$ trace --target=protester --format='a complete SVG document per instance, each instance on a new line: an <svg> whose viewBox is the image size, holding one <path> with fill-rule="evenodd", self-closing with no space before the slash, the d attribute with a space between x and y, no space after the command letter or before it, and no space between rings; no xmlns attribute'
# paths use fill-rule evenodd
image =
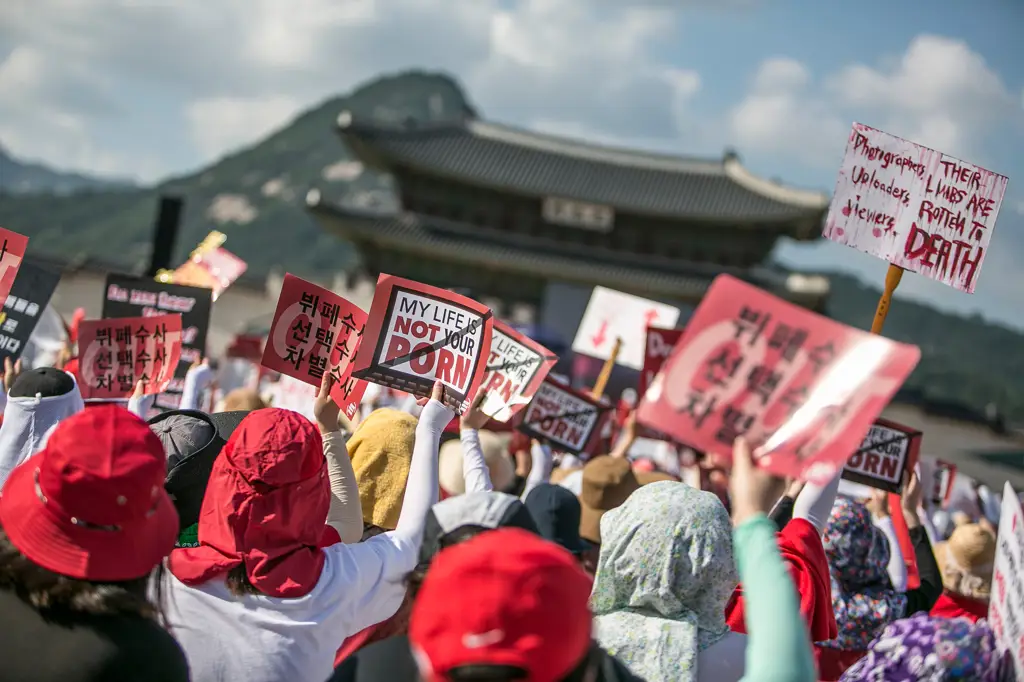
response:
<svg viewBox="0 0 1024 682"><path fill-rule="evenodd" d="M809 640L799 612L800 603L774 540L775 527L766 515L778 498L782 484L754 467L747 444L738 439L733 455L734 471L731 483L734 532L727 512L714 493L699 491L683 483L659 482L638 489L622 505L606 513L601 521L602 542L591 602L596 618L597 638L601 645L648 682L766 680L815 680ZM741 578L745 586L747 636L730 632L725 620L725 605Z"/></svg>
<svg viewBox="0 0 1024 682"><path fill-rule="evenodd" d="M491 532L441 552L424 581L413 611L409 637L422 680L429 682L464 680L486 680L490 682L643 682L591 640L592 620L588 605L591 581L566 551L523 530L509 528Z"/></svg>
<svg viewBox="0 0 1024 682"><path fill-rule="evenodd" d="M347 443L347 448L356 477L364 527L363 539L396 529L401 513L416 439L417 419L406 412L389 408L382 408L373 412L362 421Z"/></svg>
<svg viewBox="0 0 1024 682"><path fill-rule="evenodd" d="M536 524L540 534L544 539L556 543L581 560L592 546L580 537L579 531L581 512L581 506L578 499L568 489L548 483L542 483L529 492L525 500L525 505Z"/></svg>
<svg viewBox="0 0 1024 682"><path fill-rule="evenodd" d="M948 541L935 546L935 556L940 569L944 589L929 613L934 616L950 618L966 618L974 622L987 617L996 552L996 537L991 531L980 524L964 524L954 530Z"/></svg>
<svg viewBox="0 0 1024 682"><path fill-rule="evenodd" d="M580 499L581 511L580 536L597 547L602 542L601 529L601 520L604 514L620 506L640 487L627 459L606 455L593 458L587 462L582 471Z"/></svg>
<svg viewBox="0 0 1024 682"><path fill-rule="evenodd" d="M416 669L410 653L406 636L410 615L420 586L438 552L488 531L509 527L519 528L537 534L537 528L532 517L520 500L505 493L481 491L450 498L435 504L426 518L418 563L406 578L408 589L405 601L393 617L384 622L365 629L345 642L336 659L338 666L330 682L370 682L374 680L387 680L397 682L416 682Z"/></svg>
<svg viewBox="0 0 1024 682"><path fill-rule="evenodd" d="M159 601L146 597L150 574L173 547L179 524L173 505L163 488L165 466L162 445L145 423L119 406L105 405L77 413L59 424L41 451L13 471L0 496L0 663L0 679L39 682L107 682L113 680L149 680L157 682L187 682L190 676L183 651L163 628Z"/></svg>
<svg viewBox="0 0 1024 682"><path fill-rule="evenodd" d="M8 359L4 380L7 403L4 409L4 418L0 428L0 489L4 484L12 470L36 452L51 429L63 420L83 410L84 404L74 376L56 368L41 368L20 372L20 365L12 367Z"/></svg>
<svg viewBox="0 0 1024 682"><path fill-rule="evenodd" d="M453 416L442 402L443 388L438 382L418 421L404 502L393 532L387 532L357 544L336 543L319 549L332 494L319 430L297 412L272 408L254 411L242 420L214 464L199 520L199 547L174 549L162 582L168 593L168 621L185 651L195 677L206 682L276 682L280 680L324 680L331 674L335 652L346 637L393 615L406 595L402 579L415 565L425 517L437 497L437 455L440 433Z"/></svg>

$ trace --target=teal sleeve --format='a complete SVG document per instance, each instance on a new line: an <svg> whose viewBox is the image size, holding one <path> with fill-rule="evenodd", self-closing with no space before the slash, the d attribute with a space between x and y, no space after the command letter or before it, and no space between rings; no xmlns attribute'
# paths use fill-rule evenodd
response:
<svg viewBox="0 0 1024 682"><path fill-rule="evenodd" d="M814 682L817 678L809 635L801 615L799 597L776 544L775 527L766 515L758 514L743 523L734 530L734 550L743 590L746 629L748 634L743 682Z"/></svg>

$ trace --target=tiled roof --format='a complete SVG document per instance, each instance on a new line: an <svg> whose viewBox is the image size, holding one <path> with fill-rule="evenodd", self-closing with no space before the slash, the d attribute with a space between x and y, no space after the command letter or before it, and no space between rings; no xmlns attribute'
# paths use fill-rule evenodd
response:
<svg viewBox="0 0 1024 682"><path fill-rule="evenodd" d="M756 176L744 168L734 153L711 160L626 151L517 130L469 118L455 123L387 127L355 121L347 111L339 115L339 132L357 155L378 166L389 167L398 165L443 175L473 184L539 197L557 197L608 206L631 213L713 221L749 221L753 223L800 223L792 228L803 237L817 237L829 200L825 194L790 188Z"/></svg>
<svg viewBox="0 0 1024 682"><path fill-rule="evenodd" d="M695 300L701 298L716 275L727 271L771 290L773 284L745 270L702 264L677 264L672 268L653 266L654 257L631 263L627 258L609 253L582 253L579 246L574 246L575 252L562 252L546 243L542 245L529 238L497 239L493 235L473 237L476 228L416 214L372 215L356 213L320 202L318 193L313 190L308 201L311 212L328 229L356 243L370 243L379 248L422 254L427 257L479 266L491 267L501 271L593 285L599 284L638 294Z"/></svg>

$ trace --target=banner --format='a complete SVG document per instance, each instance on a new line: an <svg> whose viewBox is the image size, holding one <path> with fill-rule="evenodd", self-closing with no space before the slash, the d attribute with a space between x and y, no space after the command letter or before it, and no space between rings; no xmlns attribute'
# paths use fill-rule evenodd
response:
<svg viewBox="0 0 1024 682"><path fill-rule="evenodd" d="M648 326L646 330L645 351L643 366L639 378L637 391L639 398L643 396L671 353L672 349L684 333L682 329L654 327Z"/></svg>
<svg viewBox="0 0 1024 682"><path fill-rule="evenodd" d="M17 273L22 264L27 247L28 241L27 237L0 227L0 300L6 300L15 282Z"/></svg>
<svg viewBox="0 0 1024 682"><path fill-rule="evenodd" d="M318 388L325 373L330 373L334 381L331 396L349 419L354 418L366 387L365 382L352 378L352 359L362 339L367 321L367 314L358 307L335 293L287 273L284 281L264 350L261 363L265 367Z"/></svg>
<svg viewBox="0 0 1024 682"><path fill-rule="evenodd" d="M458 414L462 414L483 379L492 335L492 311L484 305L447 290L384 274L378 280L367 323L365 339L355 355L353 376L422 397L429 397L435 380L445 384L445 402Z"/></svg>
<svg viewBox="0 0 1024 682"><path fill-rule="evenodd" d="M0 314L0 368L8 357L13 363L20 357L49 302L60 280L60 273L29 262L23 262Z"/></svg>
<svg viewBox="0 0 1024 682"><path fill-rule="evenodd" d="M179 363L170 384L154 399L154 407L159 411L178 409L185 376L192 363L204 356L212 306L212 297L209 289L157 282L151 279L111 274L107 276L102 312L102 318L148 317L176 313L181 315L181 350Z"/></svg>
<svg viewBox="0 0 1024 682"><path fill-rule="evenodd" d="M182 322L180 313L159 316L93 320L83 320L79 326L79 365L80 389L84 399L122 399L131 397L137 383L142 381L146 395L157 394L165 390L172 379L180 359L182 343Z"/></svg>
<svg viewBox="0 0 1024 682"><path fill-rule="evenodd" d="M877 419L871 427L860 446L849 459L843 469L842 478L871 487L894 493L901 493L904 473L916 464L919 454L922 436L921 432L885 419Z"/></svg>
<svg viewBox="0 0 1024 682"><path fill-rule="evenodd" d="M698 451L730 455L735 438L742 435L749 441L760 466L781 477L795 477L821 484L835 476L920 359L919 348L857 330L780 299L728 275L717 276L662 369L639 403L638 421Z"/></svg>
<svg viewBox="0 0 1024 682"><path fill-rule="evenodd" d="M487 393L481 407L482 412L494 419L504 423L527 406L548 373L557 362L558 358L540 344L522 335L501 321L495 320L485 374L479 390Z"/></svg>
<svg viewBox="0 0 1024 682"><path fill-rule="evenodd" d="M1008 178L906 140L854 122L840 171L823 235L827 238L882 259L905 270L921 274L968 293L974 292L1008 182Z"/></svg>
<svg viewBox="0 0 1024 682"><path fill-rule="evenodd" d="M1004 487L991 594L988 619L995 635L998 649L1009 652L1013 660L1017 679L1024 679L1024 516L1017 494L1008 481Z"/></svg>
<svg viewBox="0 0 1024 682"><path fill-rule="evenodd" d="M543 381L526 410L519 426L520 430L534 438L548 441L554 448L575 454L588 453L600 438L601 431L611 413L610 406L598 402L589 396L574 390L567 385L561 384L549 377Z"/></svg>

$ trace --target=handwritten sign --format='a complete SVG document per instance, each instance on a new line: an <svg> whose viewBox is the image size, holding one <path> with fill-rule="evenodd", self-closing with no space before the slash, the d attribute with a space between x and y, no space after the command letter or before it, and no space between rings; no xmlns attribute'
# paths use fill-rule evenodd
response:
<svg viewBox="0 0 1024 682"><path fill-rule="evenodd" d="M207 289L157 282L152 279L110 274L107 278L101 316L105 319L134 317L138 316L149 317L171 314L180 314L182 323L182 340L179 364L169 385L154 399L154 406L159 412L178 408L186 374L191 364L205 355L212 305L211 291Z"/></svg>
<svg viewBox="0 0 1024 682"><path fill-rule="evenodd" d="M494 321L490 350L486 366L486 373L479 390L487 393L480 408L487 416L504 423L527 406L548 373L557 361L557 357L541 345L517 332L503 322Z"/></svg>
<svg viewBox="0 0 1024 682"><path fill-rule="evenodd" d="M182 322L180 313L159 316L93 320L83 320L79 326L79 374L83 399L123 399L131 396L138 382L142 382L145 395L157 394L165 390L171 381L180 358L182 342Z"/></svg>
<svg viewBox="0 0 1024 682"><path fill-rule="evenodd" d="M19 269L23 261L28 242L28 237L0 227L0 300L6 300L14 284Z"/></svg>
<svg viewBox="0 0 1024 682"><path fill-rule="evenodd" d="M850 136L824 231L825 238L852 247L906 269L929 277L968 293L973 294L1009 178L856 122Z"/></svg>
<svg viewBox="0 0 1024 682"><path fill-rule="evenodd" d="M1008 481L1004 487L993 578L993 589L990 601L988 620L995 635L998 649L1010 652L1016 671L1016 679L1024 679L1024 518L1018 496Z"/></svg>
<svg viewBox="0 0 1024 682"><path fill-rule="evenodd" d="M904 472L916 463L919 453L922 436L921 432L884 419L878 419L870 428L861 445L847 461L842 474L842 478L871 487L895 493L901 492Z"/></svg>
<svg viewBox="0 0 1024 682"><path fill-rule="evenodd" d="M638 405L638 421L700 452L730 453L734 441L740 434L749 439L760 466L775 474L823 483L834 477L919 360L920 349L854 329L772 296L729 275L717 276L662 369Z"/></svg>
<svg viewBox="0 0 1024 682"><path fill-rule="evenodd" d="M547 441L557 448L573 454L588 452L600 438L600 433L610 414L610 406L598 402L549 377L543 381L526 410L519 429L533 438Z"/></svg>
<svg viewBox="0 0 1024 682"><path fill-rule="evenodd" d="M645 358L638 382L638 396L643 396L671 353L674 346L682 336L684 330L680 329L654 327L648 326L646 332Z"/></svg>
<svg viewBox="0 0 1024 682"><path fill-rule="evenodd" d="M623 341L615 362L638 370L642 369L645 356L645 330L652 325L671 327L677 323L680 313L679 308L599 286L594 288L586 310L578 328L572 347L574 352L603 360L608 360L617 337Z"/></svg>
<svg viewBox="0 0 1024 682"><path fill-rule="evenodd" d="M485 374L493 327L492 312L485 306L455 292L383 274L378 281L371 307L365 340L356 353L353 376L422 397L429 397L435 380L445 384L445 402L459 415L468 407L468 399L475 394Z"/></svg>
<svg viewBox="0 0 1024 682"><path fill-rule="evenodd" d="M349 419L354 418L365 390L365 383L352 377L352 360L363 336L367 320L367 314L352 303L328 290L287 273L284 281L261 361L262 366L316 387L321 384L325 373L329 373L334 381L331 396Z"/></svg>

